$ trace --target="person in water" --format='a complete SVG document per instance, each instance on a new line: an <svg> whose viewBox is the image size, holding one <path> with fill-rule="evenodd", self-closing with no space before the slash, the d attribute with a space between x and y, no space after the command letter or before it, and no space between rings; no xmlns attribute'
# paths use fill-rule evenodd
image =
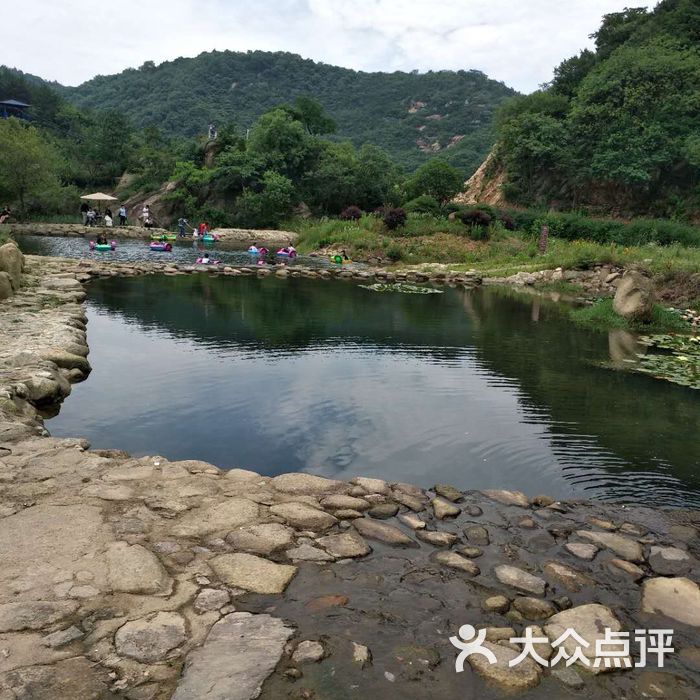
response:
<svg viewBox="0 0 700 700"><path fill-rule="evenodd" d="M103 245L107 244L107 239L105 235L103 234L99 234L96 239L96 243L99 245Z"/></svg>
<svg viewBox="0 0 700 700"><path fill-rule="evenodd" d="M208 251L205 251L202 255L201 262L205 264L209 264L210 262L210 255Z"/></svg>

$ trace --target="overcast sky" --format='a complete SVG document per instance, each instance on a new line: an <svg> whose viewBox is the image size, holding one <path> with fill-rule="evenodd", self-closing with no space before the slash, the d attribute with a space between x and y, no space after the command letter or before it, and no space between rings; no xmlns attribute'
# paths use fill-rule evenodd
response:
<svg viewBox="0 0 700 700"><path fill-rule="evenodd" d="M90 0L0 0L4 27L0 50L0 62L63 84L76 85L98 74L111 74L153 59L156 63L182 56L194 56L211 49L288 51L325 63L370 71L461 69L476 69L519 90L529 92L551 79L553 66L591 44L587 36L596 30L603 14L631 7L655 5L643 0L367 0L122 0L109 2Z"/></svg>

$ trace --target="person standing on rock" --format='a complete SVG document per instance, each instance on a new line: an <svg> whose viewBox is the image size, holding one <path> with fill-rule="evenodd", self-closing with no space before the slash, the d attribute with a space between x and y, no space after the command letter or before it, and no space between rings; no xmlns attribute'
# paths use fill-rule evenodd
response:
<svg viewBox="0 0 700 700"><path fill-rule="evenodd" d="M127 213L126 209L124 205L121 205L118 212L119 220L119 225L122 226L126 225L127 221Z"/></svg>
<svg viewBox="0 0 700 700"><path fill-rule="evenodd" d="M186 227L190 226L189 221L184 217L178 218L178 235L183 238L187 236Z"/></svg>

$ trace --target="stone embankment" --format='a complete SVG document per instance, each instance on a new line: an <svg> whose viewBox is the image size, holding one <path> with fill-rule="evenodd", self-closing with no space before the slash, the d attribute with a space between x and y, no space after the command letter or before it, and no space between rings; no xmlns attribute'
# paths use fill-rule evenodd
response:
<svg viewBox="0 0 700 700"><path fill-rule="evenodd" d="M33 235L55 237L76 237L93 238L100 232L111 238L122 239L148 239L154 235L172 234L169 230L158 228L149 229L139 226L90 227L79 224L56 224L35 222L37 223L10 224L9 229L13 235ZM214 231L220 238L219 244L231 248L247 248L253 243L274 247L282 247L295 244L298 238L297 234L293 232L277 230L257 230L222 228Z"/></svg>
<svg viewBox="0 0 700 700"><path fill-rule="evenodd" d="M508 697L522 691L529 698L693 698L700 692L700 514L551 499L504 490L476 492L438 484L429 489L360 476L347 482L297 472L268 477L240 468L224 470L198 460L172 461L159 456L136 458L117 450L91 450L85 440L47 437L39 413L89 372L83 283L99 274L142 274L140 269L29 257L19 293L0 303L0 548L0 700L70 700L120 698L131 700L291 700L351 697L419 698ZM606 628L631 633L641 629L673 629L673 652L666 655L666 668L658 669L650 654L645 668L600 670L591 665ZM507 663L521 652L521 644L509 640L532 630L545 661L553 658L552 643L572 627L584 641L582 658L568 668L563 661L552 669L528 659L513 668ZM485 647L496 657L493 665L476 655L467 659L464 673L455 673L456 650L448 640L466 623L485 630Z"/></svg>

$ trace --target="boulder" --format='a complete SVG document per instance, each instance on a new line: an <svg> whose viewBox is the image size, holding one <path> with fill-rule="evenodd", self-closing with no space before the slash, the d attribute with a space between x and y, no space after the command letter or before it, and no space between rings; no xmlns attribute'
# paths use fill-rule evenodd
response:
<svg viewBox="0 0 700 700"><path fill-rule="evenodd" d="M465 573L469 576L476 576L480 574L480 568L469 559L455 552L447 551L442 551L435 554L435 561L440 564L448 568Z"/></svg>
<svg viewBox="0 0 700 700"><path fill-rule="evenodd" d="M393 546L416 546L416 543L399 529L379 521L366 518L362 518L353 521L353 525L361 535L367 538L383 542Z"/></svg>
<svg viewBox="0 0 700 700"><path fill-rule="evenodd" d="M647 278L637 271L629 270L623 276L618 286L613 302L613 310L619 315L631 321L650 321L653 313L654 295L652 282Z"/></svg>
<svg viewBox="0 0 700 700"><path fill-rule="evenodd" d="M313 495L318 496L339 493L344 493L348 490L347 486L344 482L329 479L311 474L301 473L288 473L274 477L270 482L273 487L279 492L292 495Z"/></svg>
<svg viewBox="0 0 700 700"><path fill-rule="evenodd" d="M112 589L118 592L149 594L169 594L172 584L170 577L156 556L148 550L139 544L129 545L125 542L117 542L109 546L106 555L108 566L108 580Z"/></svg>
<svg viewBox="0 0 700 700"><path fill-rule="evenodd" d="M250 500L237 498L230 498L221 503L216 503L206 507L197 508L187 512L175 526L172 531L174 535L184 537L193 537L207 535L219 532L228 531L256 520L259 514L258 505Z"/></svg>
<svg viewBox="0 0 700 700"><path fill-rule="evenodd" d="M278 564L251 554L242 553L218 555L209 562L211 567L221 580L228 585L256 593L265 594L277 594L283 592L297 571L295 566Z"/></svg>
<svg viewBox="0 0 700 700"><path fill-rule="evenodd" d="M676 547L669 547L651 546L648 559L649 564L655 573L659 575L673 575L678 576L689 572L692 566L692 560L688 553Z"/></svg>
<svg viewBox="0 0 700 700"><path fill-rule="evenodd" d="M593 665L596 658L595 654L596 640L603 640L607 629L613 632L621 632L622 628L620 623L608 607L596 603L578 606L558 613L550 618L544 627L545 632L551 643L557 640L569 630L574 630L588 645L579 647L589 663L577 659L576 663L595 674L605 670L604 659L597 668ZM561 645L565 651L567 657L572 657L579 646L575 638L569 636ZM558 664L564 666L563 658ZM622 668L625 668L624 661Z"/></svg>
<svg viewBox="0 0 700 700"><path fill-rule="evenodd" d="M491 664L487 658L480 654L472 654L467 659L472 668L482 677L500 686L509 692L520 691L539 685L541 672L540 668L531 658L527 657L517 664L511 667L508 663L519 656L519 652L502 645L486 641L482 646L492 652L496 659L496 663Z"/></svg>
<svg viewBox="0 0 700 700"><path fill-rule="evenodd" d="M246 552L265 555L269 555L278 550L288 548L293 542L294 530L279 523L266 523L241 527L229 533L226 539L235 549Z"/></svg>
<svg viewBox="0 0 700 700"><path fill-rule="evenodd" d="M318 540L318 544L322 547L334 558L353 558L365 556L371 552L371 548L359 534L349 532L340 534L323 537Z"/></svg>
<svg viewBox="0 0 700 700"><path fill-rule="evenodd" d="M0 271L6 272L10 279L13 290L19 289L21 282L21 275L24 265L24 258L17 245L12 241L0 246Z"/></svg>
<svg viewBox="0 0 700 700"><path fill-rule="evenodd" d="M643 551L641 545L636 541L622 535L606 532L600 532L579 530L575 533L583 539L586 539L596 544L607 548L613 551L620 557L629 561L636 562L640 562L644 561Z"/></svg>
<svg viewBox="0 0 700 700"><path fill-rule="evenodd" d="M4 271L0 271L0 301L7 299L13 296L14 292L10 276Z"/></svg>
<svg viewBox="0 0 700 700"><path fill-rule="evenodd" d="M282 656L285 645L293 633L293 629L284 625L283 621L266 614L255 615L245 612L228 614L212 627L204 643L189 654L186 660L184 671L171 700L249 700L259 695L261 686L277 665Z"/></svg>
<svg viewBox="0 0 700 700"><path fill-rule="evenodd" d="M185 619L177 613L171 612L159 612L148 618L143 618L128 622L117 630L115 637L115 645L117 653L143 663L152 663L163 660L174 649L185 641Z"/></svg>
<svg viewBox="0 0 700 700"><path fill-rule="evenodd" d="M495 567L494 571L497 578L500 582L515 588L521 590L538 595L544 595L546 587L546 582L542 579L518 568L508 565L501 565Z"/></svg>
<svg viewBox="0 0 700 700"><path fill-rule="evenodd" d="M688 578L681 577L679 578L655 578L646 580L642 587L642 611L648 613L657 613L686 624L700 627L700 587Z"/></svg>
<svg viewBox="0 0 700 700"><path fill-rule="evenodd" d="M325 530L329 528L338 521L336 518L322 510L318 509L304 503L290 502L272 505L269 512L280 517L287 523L293 527L314 530Z"/></svg>

